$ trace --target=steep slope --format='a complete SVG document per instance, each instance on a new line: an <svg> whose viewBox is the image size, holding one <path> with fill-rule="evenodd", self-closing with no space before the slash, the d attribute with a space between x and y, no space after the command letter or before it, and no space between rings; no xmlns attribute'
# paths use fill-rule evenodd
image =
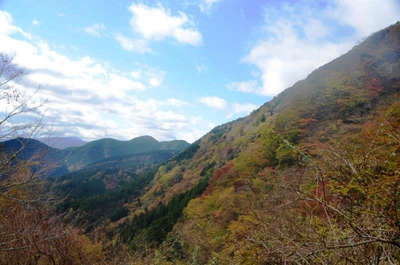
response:
<svg viewBox="0 0 400 265"><path fill-rule="evenodd" d="M304 80L298 82L245 118L217 127L172 160L159 168L152 183L140 199L141 204L131 204L132 213L118 229L115 235L139 253L143 246L158 246L157 256L147 253L142 264L285 264L341 264L347 264L349 255L354 257L353 264L365 264L370 259L383 257L382 248L389 252L383 259L390 265L390 259L400 261L398 233L393 216L399 215L396 201L400 195L394 190L399 181L400 70L400 22L373 35L344 55L316 70ZM342 182L335 178L335 173L344 175ZM204 192L204 182L209 183ZM369 148L376 151L368 154ZM348 205L358 205L354 209Z"/></svg>
<svg viewBox="0 0 400 265"><path fill-rule="evenodd" d="M174 175L173 171L182 172L184 180L174 185L178 189L185 184L192 186L198 181L202 167L206 164L216 163L215 167L219 168L227 161L235 157L261 136L260 130L264 130L266 126L272 126L273 122L280 131L290 131L292 126L298 125L303 132L302 138L314 137L316 133L320 139L326 133L330 137L329 132L325 132L326 127L332 125L333 122L339 123L344 129L353 125L364 122L369 119L369 112L383 103L378 100L395 100L399 89L400 61L400 22L395 25L375 34L346 54L315 71L304 80L296 83L293 87L289 88L271 101L267 103L247 117L215 128L169 164L168 169L160 168L159 182L155 181L153 189L146 195L150 197L161 183L167 183L170 175ZM168 192L163 196L168 200ZM193 150L189 155L189 150ZM194 182L192 177L196 178Z"/></svg>

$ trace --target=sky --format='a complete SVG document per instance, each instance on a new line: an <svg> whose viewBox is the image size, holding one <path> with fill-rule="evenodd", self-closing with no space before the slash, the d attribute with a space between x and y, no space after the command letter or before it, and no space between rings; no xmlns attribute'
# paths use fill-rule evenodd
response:
<svg viewBox="0 0 400 265"><path fill-rule="evenodd" d="M0 0L0 52L14 57L14 63L26 69L26 76L12 84L25 91L32 104L43 103L36 114L42 117L48 133L54 136L78 136L85 140L91 140L108 137L125 140L144 135L150 135L160 140L182 139L193 142L217 125L245 116L299 80L306 78L314 69L343 54L371 34L398 21L400 17L400 0L171 0L167 1L123 0Z"/></svg>

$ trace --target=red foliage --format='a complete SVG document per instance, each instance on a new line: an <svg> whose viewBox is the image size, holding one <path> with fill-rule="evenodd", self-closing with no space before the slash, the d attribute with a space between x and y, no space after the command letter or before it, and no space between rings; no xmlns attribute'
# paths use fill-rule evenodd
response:
<svg viewBox="0 0 400 265"><path fill-rule="evenodd" d="M367 83L366 85L369 92L371 96L378 96L384 89L384 88L380 79L378 78L372 78L371 80L367 81Z"/></svg>
<svg viewBox="0 0 400 265"><path fill-rule="evenodd" d="M212 192L217 181L223 177L224 176L226 176L233 173L234 166L232 162L229 162L222 167L216 170L213 175L209 181L209 184L207 188L203 193L202 196L206 196L212 193Z"/></svg>

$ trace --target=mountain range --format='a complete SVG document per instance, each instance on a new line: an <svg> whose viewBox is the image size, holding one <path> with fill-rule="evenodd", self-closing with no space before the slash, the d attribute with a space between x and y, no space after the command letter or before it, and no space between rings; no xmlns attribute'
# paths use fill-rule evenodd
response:
<svg viewBox="0 0 400 265"><path fill-rule="evenodd" d="M109 138L93 141L77 147L71 147L62 150L51 147L35 139L23 138L18 138L0 143L0 147L8 153L18 153L17 158L21 160L36 160L41 161L44 167L50 167L52 173L57 168L58 174L70 172L81 169L91 164L117 156L124 156L135 155L143 153L162 151L170 151L172 155L179 152L189 145L186 141L179 140L160 142L150 136L140 136L127 141L121 141Z"/></svg>

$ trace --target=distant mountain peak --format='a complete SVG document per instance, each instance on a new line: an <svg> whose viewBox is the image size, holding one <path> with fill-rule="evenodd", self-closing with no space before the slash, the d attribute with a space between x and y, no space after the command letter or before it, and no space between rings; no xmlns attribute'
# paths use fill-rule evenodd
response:
<svg viewBox="0 0 400 265"><path fill-rule="evenodd" d="M59 149L63 149L71 147L76 147L81 146L87 143L78 137L71 136L69 137L46 137L38 138L37 140L51 147Z"/></svg>
<svg viewBox="0 0 400 265"><path fill-rule="evenodd" d="M159 141L155 138L149 135L145 135L143 136L139 136L131 139L130 141L139 140L144 140L157 141L157 142Z"/></svg>

